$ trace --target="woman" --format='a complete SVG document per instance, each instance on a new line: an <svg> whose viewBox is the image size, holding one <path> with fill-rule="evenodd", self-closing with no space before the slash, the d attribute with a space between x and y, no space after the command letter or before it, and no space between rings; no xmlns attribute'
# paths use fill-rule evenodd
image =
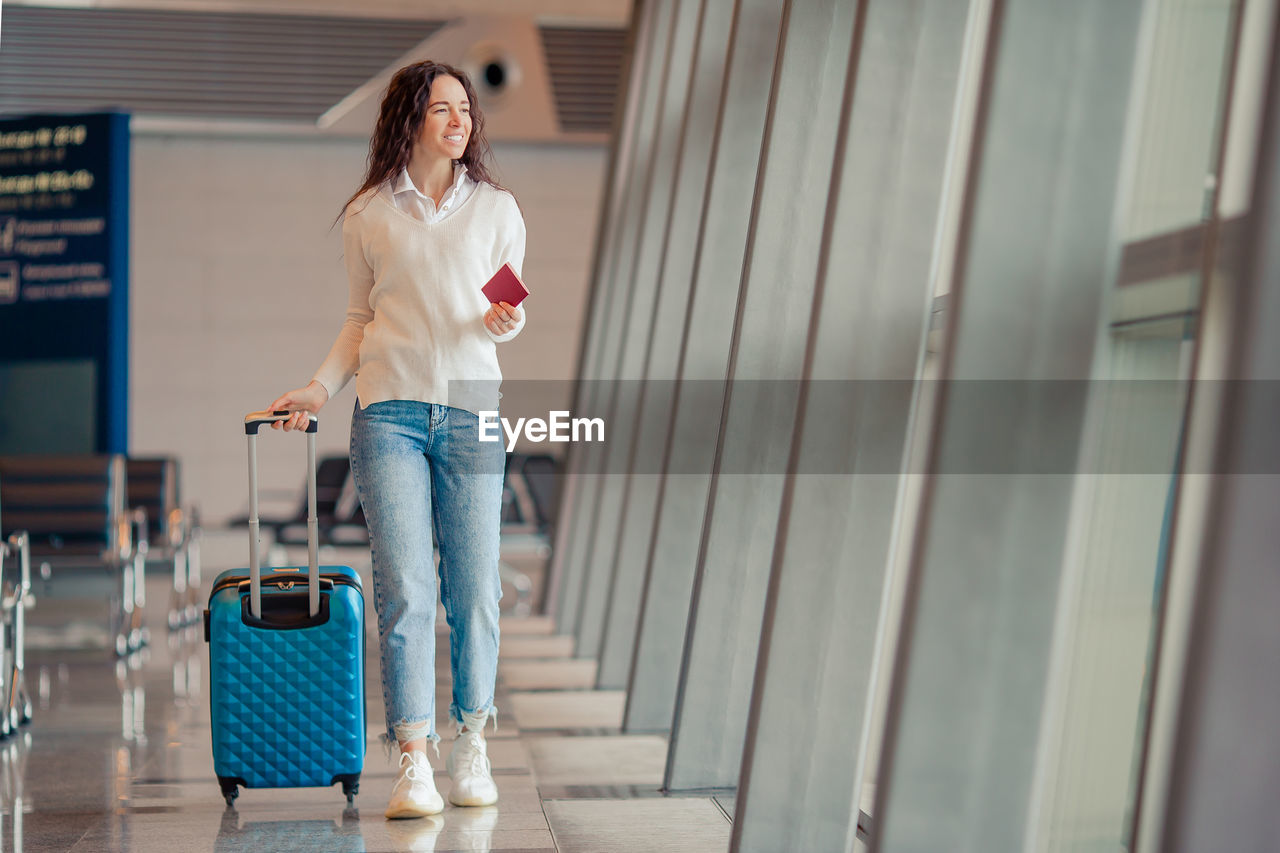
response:
<svg viewBox="0 0 1280 853"><path fill-rule="evenodd" d="M449 624L454 698L449 712L459 731L447 764L452 781L449 800L457 806L490 805L498 800L482 735L493 708L499 638L498 546L504 457L501 443L479 441L478 411L497 408L499 371L495 343L511 340L525 324L523 311L504 302L491 306L480 289L504 262L521 271L526 229L513 196L493 182L485 163L489 150L474 89L464 72L427 60L397 71L382 101L363 182L344 208L343 243L351 295L346 319L329 354L309 384L278 397L270 408L297 413L275 426L297 430L355 375L357 396L351 431L352 472L369 527L388 738L400 747L399 771L385 815L389 818L421 817L443 811L425 749L440 740L434 729L436 570L433 564L432 527L438 547L440 591Z"/></svg>

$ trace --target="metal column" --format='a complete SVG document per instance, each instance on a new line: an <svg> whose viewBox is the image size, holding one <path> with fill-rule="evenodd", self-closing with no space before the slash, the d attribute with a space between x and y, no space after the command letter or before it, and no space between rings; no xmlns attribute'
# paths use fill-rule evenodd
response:
<svg viewBox="0 0 1280 853"><path fill-rule="evenodd" d="M1205 382L1192 406L1210 411L1192 422L1217 424L1207 443L1212 448L1209 467L1189 473L1212 473L1193 601L1185 666L1179 674L1181 689L1170 782L1158 839L1139 838L1140 849L1180 852L1209 849L1272 850L1280 829L1275 806L1280 750L1275 734L1275 710L1280 703L1280 633L1275 630L1276 603L1280 601L1280 575L1275 566L1280 548L1280 454L1275 426L1280 420L1280 234L1280 15L1272 11L1267 80L1251 207L1246 220L1240 261L1228 254L1209 287L1220 292L1207 294L1206 324L1220 325L1228 342L1222 368L1227 383ZM1247 100L1232 110L1253 107Z"/></svg>
<svg viewBox="0 0 1280 853"><path fill-rule="evenodd" d="M670 433L662 461L662 492L648 556L636 647L629 677L624 731L665 731L671 726L701 534L710 484L710 472L718 434L735 317L732 307L738 300L778 39L784 0L738 0L734 7L722 95L716 118L705 200L696 223L688 222L694 243L692 263L692 296L681 348Z"/></svg>
<svg viewBox="0 0 1280 853"><path fill-rule="evenodd" d="M1142 0L997 0L994 11L942 366L946 379L933 415L924 501L912 539L906 600L877 786L872 851L981 851L1022 849L1028 817L1057 597L1065 555L1072 494L1099 316L1119 258L1119 195Z"/></svg>
<svg viewBox="0 0 1280 853"><path fill-rule="evenodd" d="M620 282L629 295L627 312L620 336L618 366L600 390L608 402L605 416L610 435L596 484L585 587L578 624L576 651L578 657L598 657L614 581L619 532L626 506L627 487L631 478L633 449L644 377L654 342L656 306L663 287L660 265L669 224L670 204L678 174L684 116L703 0L677 0L660 90L652 158L647 182L641 193L638 225L631 260L619 266L619 275L630 274Z"/></svg>
<svg viewBox="0 0 1280 853"><path fill-rule="evenodd" d="M858 3L853 0L795 0L786 8L755 197L741 292L735 306L721 307L737 311L727 393L700 551L665 780L669 790L733 786L737 784L782 489L792 435L846 81Z"/></svg>
<svg viewBox="0 0 1280 853"><path fill-rule="evenodd" d="M599 393L615 375L629 300L630 260L633 254L642 201L652 161L662 77L676 0L646 0L637 15L626 117L615 158L611 205L597 251L593 302L587 328L575 412L597 418L607 402ZM587 571L599 472L603 463L601 443L571 444L560 525L556 538L552 569L557 627L561 633L576 633Z"/></svg>
<svg viewBox="0 0 1280 853"><path fill-rule="evenodd" d="M935 245L957 99L969 4L945 0L868 0L850 68L851 98L846 102L843 133L806 368L800 415L771 573L734 828L734 851L842 850L856 832L864 756L858 753L869 706L877 635L914 394L932 294Z"/></svg>
<svg viewBox="0 0 1280 853"><path fill-rule="evenodd" d="M663 240L653 273L660 279L659 295L655 308L643 384L637 391L635 426L620 524L615 544L613 579L600 654L597 687L608 689L626 688L631 670L653 536L663 482L661 469L671 433L676 381L680 370L693 292L693 272L700 222L705 203L718 104L723 94L729 37L735 4L704 2L698 20L692 70L689 75L681 144L677 154Z"/></svg>

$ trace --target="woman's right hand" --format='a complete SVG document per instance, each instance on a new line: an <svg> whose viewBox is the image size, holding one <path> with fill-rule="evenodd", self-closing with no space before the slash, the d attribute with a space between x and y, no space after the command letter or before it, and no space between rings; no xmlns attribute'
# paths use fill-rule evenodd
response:
<svg viewBox="0 0 1280 853"><path fill-rule="evenodd" d="M268 408L273 411L287 410L294 413L288 419L271 424L273 429L283 429L287 431L306 428L309 414L316 414L327 401L329 396L327 389L316 380L312 380L307 386L287 392L275 400Z"/></svg>

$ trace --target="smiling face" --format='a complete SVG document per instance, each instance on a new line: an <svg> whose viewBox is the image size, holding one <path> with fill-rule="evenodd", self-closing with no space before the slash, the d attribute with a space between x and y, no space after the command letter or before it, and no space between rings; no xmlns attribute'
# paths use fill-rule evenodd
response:
<svg viewBox="0 0 1280 853"><path fill-rule="evenodd" d="M451 161L461 158L471 137L472 125L469 99L461 82L453 76L442 74L432 82L426 111L415 152L430 160L445 158Z"/></svg>

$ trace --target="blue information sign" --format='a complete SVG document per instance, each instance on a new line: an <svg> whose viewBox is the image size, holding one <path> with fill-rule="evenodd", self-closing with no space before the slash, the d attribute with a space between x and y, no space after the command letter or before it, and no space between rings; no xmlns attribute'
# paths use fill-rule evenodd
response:
<svg viewBox="0 0 1280 853"><path fill-rule="evenodd" d="M59 452L127 452L128 355L129 117L119 113L80 115L44 115L0 120L0 453Z"/></svg>

